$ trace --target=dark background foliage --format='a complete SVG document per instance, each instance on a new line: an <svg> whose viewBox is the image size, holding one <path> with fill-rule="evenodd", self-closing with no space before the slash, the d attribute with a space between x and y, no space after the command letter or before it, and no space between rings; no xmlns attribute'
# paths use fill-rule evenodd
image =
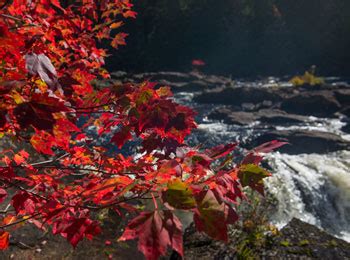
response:
<svg viewBox="0 0 350 260"><path fill-rule="evenodd" d="M350 0L344 0L166 0L144 0L135 2L135 8L138 13L138 19L129 21L124 28L130 35L127 40L128 46L115 52L112 59L108 61L111 70L144 71L175 70L186 71L191 70L191 60L196 59L203 59L207 64L204 71L208 73L223 74L239 77L294 74L301 73L312 65L317 65L319 74L328 75L350 76Z"/></svg>

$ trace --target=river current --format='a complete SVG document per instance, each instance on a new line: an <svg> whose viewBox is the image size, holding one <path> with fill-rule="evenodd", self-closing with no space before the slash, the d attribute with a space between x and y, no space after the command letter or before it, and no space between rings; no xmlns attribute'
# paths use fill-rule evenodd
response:
<svg viewBox="0 0 350 260"><path fill-rule="evenodd" d="M268 192L277 200L277 205L271 217L271 222L281 228L294 217L317 226L331 234L350 242L350 151L344 150L326 154L304 154L292 155L274 152L266 156L268 164L271 168L273 176L265 180ZM192 144L200 143L209 146L235 141L243 143L251 138L271 129L270 125L263 125L258 121L246 126L238 126L228 125L218 121L207 119L208 113L214 109L214 105L204 105L193 102L194 93L183 92L174 94L177 102L187 105L195 109L198 113L197 119L198 127L187 141ZM273 129L280 130L292 129L317 130L337 134L350 141L350 136L342 132L341 127L345 124L339 119L309 117L308 121L303 125L277 126ZM251 82L250 85L263 84L259 82ZM337 80L331 78L327 81ZM284 87L289 87L288 82ZM269 87L266 83L263 87Z"/></svg>

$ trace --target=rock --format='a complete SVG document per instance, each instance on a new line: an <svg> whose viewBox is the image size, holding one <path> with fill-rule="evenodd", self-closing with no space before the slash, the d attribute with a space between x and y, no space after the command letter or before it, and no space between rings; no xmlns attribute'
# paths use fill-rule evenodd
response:
<svg viewBox="0 0 350 260"><path fill-rule="evenodd" d="M346 107L340 110L339 112L344 115L348 117L350 117L350 106Z"/></svg>
<svg viewBox="0 0 350 260"><path fill-rule="evenodd" d="M122 71L116 71L111 73L111 78L114 79L119 79L127 77L128 75L126 72Z"/></svg>
<svg viewBox="0 0 350 260"><path fill-rule="evenodd" d="M118 71L111 74L113 79L121 80L123 82L141 82L145 80L155 81L161 85L166 85L171 87L174 92L184 91L185 92L193 92L202 91L220 86L229 86L234 82L230 79L225 77L212 75L207 75L193 72L189 73L173 72L152 72L129 75L124 72Z"/></svg>
<svg viewBox="0 0 350 260"><path fill-rule="evenodd" d="M214 111L210 114L209 114L208 118L216 120L221 120L225 123L228 124L243 125L247 125L257 120L257 116L252 113L246 112L234 112L231 110L227 108L221 108Z"/></svg>
<svg viewBox="0 0 350 260"><path fill-rule="evenodd" d="M254 112L235 112L228 108L220 108L215 110L207 116L209 119L220 120L227 124L243 125L247 125L252 123L255 121L260 121L261 123L268 124L279 125L304 123L307 119L307 117L293 114L289 114L284 111L279 110L275 109L264 109Z"/></svg>
<svg viewBox="0 0 350 260"><path fill-rule="evenodd" d="M334 92L334 93L337 100L342 106L349 106L350 104L350 89L341 89Z"/></svg>
<svg viewBox="0 0 350 260"><path fill-rule="evenodd" d="M194 101L201 103L223 104L230 105L241 105L244 103L251 103L255 104L264 102L265 101L277 102L281 97L279 94L274 92L273 89L266 88L248 87L228 87L224 88L219 88L209 91L203 93L195 97Z"/></svg>
<svg viewBox="0 0 350 260"><path fill-rule="evenodd" d="M341 129L342 131L349 134L350 132L350 118L346 118L341 121L345 123L345 124Z"/></svg>
<svg viewBox="0 0 350 260"><path fill-rule="evenodd" d="M155 81L157 82L161 80L165 80L169 82L189 82L198 78L194 76L186 73L176 72L152 72L150 73L145 73L134 75L134 78L143 79L150 79L151 81Z"/></svg>
<svg viewBox="0 0 350 260"><path fill-rule="evenodd" d="M350 251L350 244L327 233L314 226L297 219L292 219L284 228L274 235L268 233L264 234L258 231L259 237L251 238L252 234L243 230L229 226L229 242L227 243L213 240L203 233L197 232L193 224L186 229L184 235L184 251L185 259L272 259L333 259L337 260L345 259L349 259ZM174 251L169 259L176 260L182 258Z"/></svg>
<svg viewBox="0 0 350 260"><path fill-rule="evenodd" d="M289 113L322 117L326 117L333 116L334 113L340 110L341 107L339 103L335 98L331 91L320 91L318 92L303 92L285 100L281 104L281 109Z"/></svg>
<svg viewBox="0 0 350 260"><path fill-rule="evenodd" d="M278 149L281 153L293 154L312 153L323 154L340 150L350 149L350 142L344 139L337 135L331 133L318 131L296 130L285 130L283 131L271 131L267 133L262 134L247 145L247 148L251 149L259 145L272 140L281 140L288 141L291 145L286 145Z"/></svg>
<svg viewBox="0 0 350 260"><path fill-rule="evenodd" d="M350 255L350 244L343 240L336 238L314 226L294 218L280 231L281 237L275 242L280 243L279 250L279 255L289 254L290 256L303 254L307 255L311 258L316 259L348 259ZM280 246L283 241L288 242L287 246Z"/></svg>
<svg viewBox="0 0 350 260"><path fill-rule="evenodd" d="M252 103L242 103L241 107L243 111L252 111L256 110L256 106Z"/></svg>
<svg viewBox="0 0 350 260"><path fill-rule="evenodd" d="M284 111L279 110L275 109L263 109L258 112L259 116L258 120L266 124L282 125L289 124L297 124L306 123L304 122L308 119L307 117L293 114L289 114Z"/></svg>
<svg viewBox="0 0 350 260"><path fill-rule="evenodd" d="M350 134L350 124L348 123L340 129L342 130L342 131L346 133Z"/></svg>
<svg viewBox="0 0 350 260"><path fill-rule="evenodd" d="M203 91L209 88L212 88L216 86L214 85L208 84L207 82L200 80L196 80L191 82L186 83L182 86L178 88L173 88L173 91L179 91L192 92Z"/></svg>

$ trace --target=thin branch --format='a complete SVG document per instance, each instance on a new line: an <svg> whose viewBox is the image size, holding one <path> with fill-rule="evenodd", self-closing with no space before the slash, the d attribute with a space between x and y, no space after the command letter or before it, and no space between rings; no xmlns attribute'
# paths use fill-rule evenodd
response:
<svg viewBox="0 0 350 260"><path fill-rule="evenodd" d="M22 20L16 17L10 15L4 14L0 14L0 16L5 18L8 19L13 20L19 22L24 22Z"/></svg>
<svg viewBox="0 0 350 260"><path fill-rule="evenodd" d="M0 226L0 229L2 229L10 227L16 225L20 223L25 222L40 215L41 215L41 213L37 213L29 217L13 222L6 225Z"/></svg>
<svg viewBox="0 0 350 260"><path fill-rule="evenodd" d="M26 192L29 193L34 196L42 199L48 201L49 199L45 197L30 190L28 190L19 185L18 185L7 180L1 179L0 180L1 182L8 183L9 185L14 187L18 189Z"/></svg>
<svg viewBox="0 0 350 260"><path fill-rule="evenodd" d="M34 167L37 166L45 164L53 163L62 159L65 157L66 157L70 154L68 153L63 154L62 156L60 156L57 158L45 161L33 163L29 164Z"/></svg>

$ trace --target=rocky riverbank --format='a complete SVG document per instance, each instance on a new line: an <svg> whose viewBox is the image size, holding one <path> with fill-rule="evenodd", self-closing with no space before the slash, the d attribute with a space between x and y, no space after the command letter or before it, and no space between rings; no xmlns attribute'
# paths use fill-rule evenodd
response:
<svg viewBox="0 0 350 260"><path fill-rule="evenodd" d="M257 82L241 82L220 76L206 75L196 72L189 73L169 72L148 73L133 75L129 75L123 72L116 72L112 74L113 81L123 81L138 82L145 80L157 81L161 84L170 86L174 92L188 92L195 93L193 100L199 104L214 104L215 108L207 115L208 119L217 120L229 125L245 126L254 124L254 128L261 128L261 135L243 145L247 148L251 148L268 140L275 139L287 140L292 144L281 149L281 152L292 154L307 153L327 153L350 148L350 141L345 139L337 133L326 133L322 131L306 129L296 129L292 126L308 124L311 120L315 125L326 118L337 119L343 124L342 130L344 134L350 133L350 86L345 83L328 83L316 86L305 85L301 87L293 87L289 82L272 79L268 79ZM282 125L285 130L278 129Z"/></svg>
<svg viewBox="0 0 350 260"><path fill-rule="evenodd" d="M295 88L286 83L269 80L255 82L238 82L224 77L208 76L197 73L188 73L166 72L129 75L123 72L112 73L112 82L137 82L147 79L171 86L175 93L186 92L201 106L213 105L206 116L211 120L223 122L229 126L252 128L258 129L260 134L242 144L247 148L251 148L263 142L273 139L287 140L292 144L279 150L290 155L273 158L276 167L281 157L288 165L280 165L284 170L290 167L293 173L283 176L282 184L289 184L292 188L285 186L275 187L286 195L286 201L294 205L301 216L305 214L297 199L314 202L304 207L326 212L332 222L345 222L350 208L343 207L345 202L336 204L340 201L348 201L346 195L335 189L337 180L347 190L347 182L343 182L339 175L335 174L336 168L330 165L330 170L333 183L325 179L318 167L323 161L332 160L328 153L349 149L349 141L338 132L321 131L302 127L312 122L317 124L326 118L347 122L350 111L350 88L345 84L329 84L322 86L308 86ZM229 229L230 239L227 244L212 240L203 234L196 232L192 225L186 229L184 236L185 259L333 259L350 259L350 244L316 227L295 218L279 231L267 222L261 223L248 218ZM84 241L74 250L63 237L53 235L48 232L43 232L31 225L25 226L23 230L13 232L10 249L0 255L0 259L102 259L110 256L114 259L142 259L135 242L127 243L117 243L117 236L120 231L120 219L111 218L109 223L103 225L105 232L103 237L98 237L92 241ZM300 189L303 193L300 198L291 196L288 192ZM296 155L304 153L306 157L298 158L303 162L298 164L292 161ZM170 252L164 259L179 259L178 254ZM280 207L284 214L290 214L288 206ZM314 172L315 176L306 182L306 177ZM269 186L280 184L276 179ZM310 168L304 161L309 158ZM336 167L341 168L341 164L337 161ZM101 86L109 83L102 82ZM260 222L261 215L257 214ZM317 97L315 103L313 97ZM348 174L345 168L344 174ZM324 224L326 230L328 225Z"/></svg>
<svg viewBox="0 0 350 260"><path fill-rule="evenodd" d="M350 259L350 244L340 239L338 239L311 225L297 219L293 219L289 224L279 231L275 232L253 232L245 230L231 228L230 233L230 240L227 244L213 240L201 233L196 232L194 226L189 227L186 231L184 238L185 254L185 259L223 259L227 260L232 259L328 259L337 260ZM170 259L180 259L175 252Z"/></svg>

